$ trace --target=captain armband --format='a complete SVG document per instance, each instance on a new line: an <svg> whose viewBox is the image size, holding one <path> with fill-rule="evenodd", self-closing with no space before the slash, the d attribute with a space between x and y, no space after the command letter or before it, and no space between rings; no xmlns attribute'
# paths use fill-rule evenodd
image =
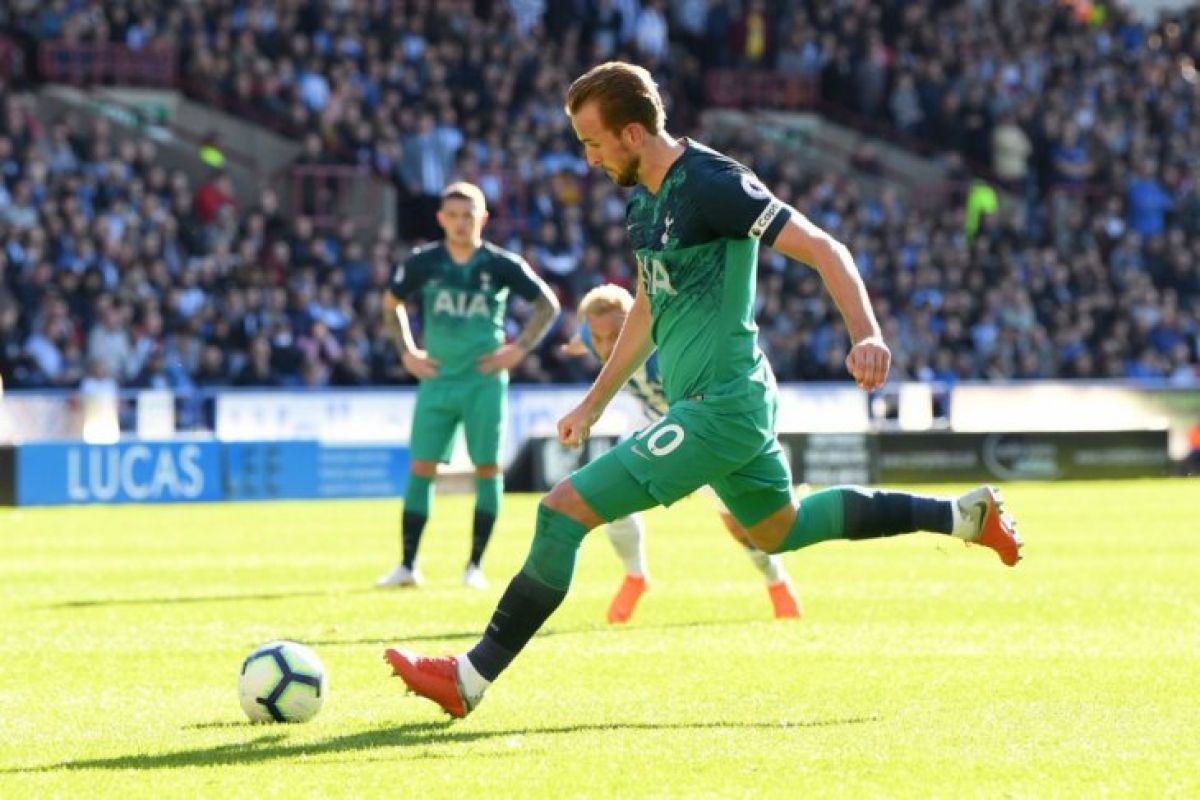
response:
<svg viewBox="0 0 1200 800"><path fill-rule="evenodd" d="M779 216L783 214L790 216L792 210L790 206L774 197L770 203L766 206L751 226L748 233L749 238L760 240Z"/></svg>

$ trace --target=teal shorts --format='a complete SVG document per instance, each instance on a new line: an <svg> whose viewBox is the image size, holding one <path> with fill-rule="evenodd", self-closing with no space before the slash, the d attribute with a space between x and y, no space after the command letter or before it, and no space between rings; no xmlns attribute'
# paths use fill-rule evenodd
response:
<svg viewBox="0 0 1200 800"><path fill-rule="evenodd" d="M773 401L754 412L724 413L705 408L703 401L684 401L672 405L665 417L646 427L571 476L572 484L588 504L608 522L638 510L625 505L639 505L634 497L627 504L620 493L609 492L607 488L628 479L614 473L614 469L626 473L656 502L667 507L708 484L740 524L748 528L793 501L791 468L774 432L778 403Z"/></svg>
<svg viewBox="0 0 1200 800"><path fill-rule="evenodd" d="M498 465L507 411L507 383L499 380L481 380L445 382L436 381L422 381L418 389L410 439L410 453L412 460L449 462L453 449L456 434L460 423L465 433L468 452L475 466Z"/></svg>

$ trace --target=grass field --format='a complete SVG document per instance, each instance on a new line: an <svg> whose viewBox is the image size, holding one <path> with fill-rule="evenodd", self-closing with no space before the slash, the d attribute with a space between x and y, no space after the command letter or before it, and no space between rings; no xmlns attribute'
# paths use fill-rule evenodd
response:
<svg viewBox="0 0 1200 800"><path fill-rule="evenodd" d="M807 608L804 622L773 622L761 580L724 534L704 497L649 514L651 564L657 581L631 626L614 631L601 621L621 571L602 534L585 542L574 592L471 718L450 724L427 702L406 696L379 657L395 641L434 653L459 651L474 641L527 546L536 497L510 495L487 566L494 588L479 594L457 584L467 548L470 497L438 497L422 563L429 585L418 592L381 592L368 588L396 557L398 503L336 502L3 511L0 519L0 798L217 797L795 797L1200 796L1200 483L1177 481L1008 486L1005 493L1028 541L1025 563L1008 570L989 552L930 535L883 542L826 544L787 557ZM311 643L330 669L330 695L320 716L304 726L249 725L235 697L239 662L255 645L276 637Z"/></svg>

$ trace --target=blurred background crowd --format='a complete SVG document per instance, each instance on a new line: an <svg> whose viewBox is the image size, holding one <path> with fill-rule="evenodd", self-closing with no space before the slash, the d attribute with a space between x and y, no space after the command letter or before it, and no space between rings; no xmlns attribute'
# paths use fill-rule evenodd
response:
<svg viewBox="0 0 1200 800"><path fill-rule="evenodd" d="M397 189L396 226L366 231L353 217L319 225L324 187L315 181L292 212L267 188L251 204L241 203L220 170L200 183L158 164L154 142L116 142L104 120L38 119L12 86L0 85L0 370L8 387L75 387L92 380L142 387L367 385L409 382L381 325L381 299L395 264L419 241L436 236L436 196L454 178L479 183L495 217L485 234L523 254L560 294L566 310L591 286L610 281L632 287L635 277L624 229L624 194L601 175L589 175L561 106L567 84L589 65L612 58L632 59L651 68L669 100L670 130L722 148L754 168L768 187L851 247L874 299L901 378L936 380L1055 378L1166 378L1186 386L1200 380L1200 7L1143 24L1118 6L1041 0L512 0L492 3L467 0L197 0L193 2L54 0L0 9L0 24L12 37L175 47L182 89L190 96L300 141L299 163L361 165ZM779 141L707 129L702 120L707 74L730 67L769 71L816 86L815 108L832 120L946 164L958 189L925 197L864 180L880 169L870 146L847 172L802 166ZM782 380L844 380L845 330L816 273L764 250L759 271L758 315L763 346ZM568 314L513 379L538 382L583 380L590 368L557 352L574 330Z"/></svg>

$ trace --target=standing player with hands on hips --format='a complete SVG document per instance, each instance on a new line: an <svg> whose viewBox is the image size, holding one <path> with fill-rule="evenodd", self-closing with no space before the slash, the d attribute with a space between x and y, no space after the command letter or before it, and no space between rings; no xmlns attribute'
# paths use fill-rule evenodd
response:
<svg viewBox="0 0 1200 800"><path fill-rule="evenodd" d="M410 437L411 473L403 507L401 563L375 583L380 588L418 586L422 579L416 565L419 544L431 509L437 464L449 462L458 426L464 429L468 451L476 472L476 496L471 549L463 576L464 584L479 589L488 585L480 564L500 510L504 482L498 460L506 421L508 373L539 343L559 313L559 304L550 287L536 275L522 257L483 240L482 230L487 218L484 194L476 185L459 181L443 190L438 220L446 239L418 247L396 271L384 304L385 320L408 371L420 381ZM533 303L532 315L514 342L505 344L504 323L510 291ZM419 296L422 302L426 350L416 346L404 301Z"/></svg>
<svg viewBox="0 0 1200 800"><path fill-rule="evenodd" d="M393 648L384 657L410 690L435 702L453 717L463 717L478 705L487 689L560 605L570 586L580 543L591 528L653 506L670 504L709 484L758 548L776 554L832 539L871 539L918 531L944 534L993 549L1010 566L1019 562L1022 543L994 488L981 486L953 500L855 487L834 487L794 500L790 470L775 433L778 399L774 376L758 344L753 312L759 242L816 269L846 322L852 341L845 365L859 387L869 391L884 385L891 358L849 249L774 196L744 166L700 144L667 134L661 98L648 71L635 65L612 61L593 68L570 86L565 106L590 166L601 168L618 186L634 187L627 211L627 226L639 267L636 298L611 355L581 403L558 422L558 435L566 446L580 446L610 400L656 347L669 406L667 415L566 478L541 500L528 559L509 585L480 641L464 655L432 658Z"/></svg>

